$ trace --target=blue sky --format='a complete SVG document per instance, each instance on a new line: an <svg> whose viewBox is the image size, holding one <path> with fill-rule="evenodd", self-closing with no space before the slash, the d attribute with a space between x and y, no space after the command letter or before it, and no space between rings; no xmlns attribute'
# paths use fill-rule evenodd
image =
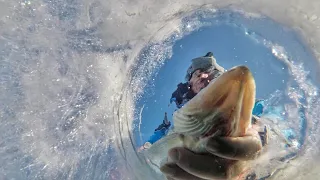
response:
<svg viewBox="0 0 320 180"><path fill-rule="evenodd" d="M193 58L205 55L210 50L214 55L220 65L227 69L237 65L246 65L251 69L256 80L257 90L257 98L266 98L272 93L279 89L284 90L289 77L287 67L280 61L275 58L270 49L261 44L256 42L247 36L240 28L225 24L221 24L216 26L206 27L192 33L177 41L173 47L173 56L165 62L154 79L154 88L147 90L147 94L139 100L138 109L145 105L142 115L142 119L141 132L143 141L147 140L157 126L162 122L165 110L168 113L170 121L175 107L174 103L168 107L170 97L179 82L184 82L184 78L186 71L190 64ZM292 38L290 33L278 35L285 40ZM276 29L282 29L276 24L272 26ZM141 143L138 136L137 138L139 146ZM267 22L260 22L262 24ZM283 36L289 37L287 39ZM267 27L270 27L270 23Z"/></svg>

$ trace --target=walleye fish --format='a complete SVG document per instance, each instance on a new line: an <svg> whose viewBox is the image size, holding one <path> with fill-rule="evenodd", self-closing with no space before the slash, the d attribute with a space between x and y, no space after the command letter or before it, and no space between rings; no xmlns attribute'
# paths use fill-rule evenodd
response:
<svg viewBox="0 0 320 180"><path fill-rule="evenodd" d="M205 148L205 143L208 137L217 136L221 136L236 137L245 135L247 130L251 127L252 112L255 101L256 87L254 79L249 69L245 66L236 66L223 74L211 82L207 87L200 91L197 95L181 108L174 113L173 118L174 129L165 137L155 143L148 149L144 151L144 154L152 168L159 172L160 164L167 162L167 154L168 150L174 147L185 147L196 153L208 153ZM238 170L243 163L235 163L234 168L230 170L231 174Z"/></svg>

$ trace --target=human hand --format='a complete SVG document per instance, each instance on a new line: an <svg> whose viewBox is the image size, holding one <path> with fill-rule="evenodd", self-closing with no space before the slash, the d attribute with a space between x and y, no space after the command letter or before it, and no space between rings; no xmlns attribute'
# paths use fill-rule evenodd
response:
<svg viewBox="0 0 320 180"><path fill-rule="evenodd" d="M173 148L167 153L173 162L168 163L164 165L159 169L164 173L168 180L193 180L216 179L225 179L231 175L228 174L231 167L230 161L235 160L250 160L254 159L258 156L260 151L262 147L259 135L257 131L253 129L250 129L246 136L240 137L214 137L209 139L206 145L206 148L209 153L207 154L197 154L183 147ZM241 172L234 172L233 176L241 174Z"/></svg>

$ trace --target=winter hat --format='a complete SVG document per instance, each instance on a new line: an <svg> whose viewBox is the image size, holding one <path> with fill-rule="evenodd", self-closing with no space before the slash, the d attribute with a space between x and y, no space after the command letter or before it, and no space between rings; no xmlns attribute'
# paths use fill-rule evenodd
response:
<svg viewBox="0 0 320 180"><path fill-rule="evenodd" d="M187 73L185 77L185 80L188 81L191 79L192 75L195 71L200 69L204 71L213 70L217 70L221 72L223 72L225 71L224 68L217 64L216 60L214 57L212 52L208 52L205 56L192 59L192 63L190 67L188 68Z"/></svg>

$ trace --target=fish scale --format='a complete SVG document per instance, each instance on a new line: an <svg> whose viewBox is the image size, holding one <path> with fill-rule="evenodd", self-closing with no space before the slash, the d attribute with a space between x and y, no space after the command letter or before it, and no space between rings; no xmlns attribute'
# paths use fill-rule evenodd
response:
<svg viewBox="0 0 320 180"><path fill-rule="evenodd" d="M144 154L152 168L156 171L160 173L159 167L164 163L168 161L167 154L168 150L175 147L185 147L196 153L208 153L205 148L205 144L209 137L216 136L231 136L235 137L244 135L246 131L251 125L252 112L254 105L256 88L254 79L249 69L245 66L236 66L220 76L203 89L192 99L181 108L175 112L173 116L174 128L172 132L165 137L155 143L148 149L144 151ZM234 168L230 170L230 172L237 171L240 167L235 165Z"/></svg>

